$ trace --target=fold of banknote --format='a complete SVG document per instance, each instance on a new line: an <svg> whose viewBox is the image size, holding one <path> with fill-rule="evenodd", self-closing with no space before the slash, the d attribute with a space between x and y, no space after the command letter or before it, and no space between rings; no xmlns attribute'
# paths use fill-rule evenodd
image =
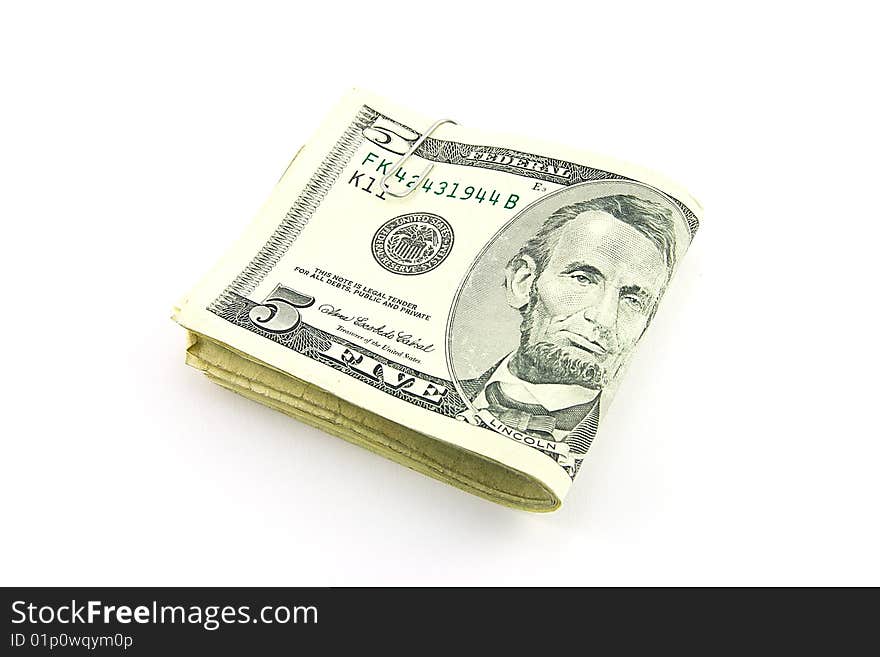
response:
<svg viewBox="0 0 880 657"><path fill-rule="evenodd" d="M700 223L701 207L688 193L654 173L603 157L526 139L496 135L447 122L430 129L434 121L357 89L346 96L293 161L261 210L236 244L176 307L173 318L188 330L187 361L220 385L428 475L495 502L530 511L555 511L588 458L588 452L633 352Z"/></svg>

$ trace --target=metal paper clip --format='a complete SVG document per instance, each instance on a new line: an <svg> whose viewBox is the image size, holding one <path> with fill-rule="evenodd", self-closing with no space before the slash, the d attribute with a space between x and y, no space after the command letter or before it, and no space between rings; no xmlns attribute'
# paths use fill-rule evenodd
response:
<svg viewBox="0 0 880 657"><path fill-rule="evenodd" d="M400 194L393 192L388 184L388 180L398 171L402 168L407 159L411 157L418 148L438 127L446 123L458 124L454 121L449 119L443 119L437 121L432 125L418 138L401 158L391 168L390 172L380 179L380 186L389 195L399 198L403 198L415 191L415 184L407 190ZM426 168L419 176L419 180L424 180L433 168L434 164L430 163Z"/></svg>

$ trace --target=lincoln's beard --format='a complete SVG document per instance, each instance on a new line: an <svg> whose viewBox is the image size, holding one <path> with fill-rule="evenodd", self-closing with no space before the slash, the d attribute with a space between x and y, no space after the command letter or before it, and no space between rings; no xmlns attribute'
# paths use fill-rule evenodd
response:
<svg viewBox="0 0 880 657"><path fill-rule="evenodd" d="M562 346L548 341L530 342L533 323L534 309L538 302L537 286L533 284L528 305L524 310L520 345L511 363L515 375L529 383L538 384L574 384L597 390L608 384L609 378L607 368L586 351L582 357L576 347ZM612 375L616 374L616 366ZM611 357L612 362L617 359Z"/></svg>
<svg viewBox="0 0 880 657"><path fill-rule="evenodd" d="M513 366L518 377L533 384L570 384L579 385L592 389L601 389L607 382L606 369L595 361L582 358L572 353L573 348L565 348L550 342L539 342L532 344L527 342L527 336L523 335L523 340L513 359Z"/></svg>

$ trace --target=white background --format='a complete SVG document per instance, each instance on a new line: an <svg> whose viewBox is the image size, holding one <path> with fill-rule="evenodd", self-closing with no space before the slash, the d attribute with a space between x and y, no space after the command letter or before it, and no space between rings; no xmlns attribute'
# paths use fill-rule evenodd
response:
<svg viewBox="0 0 880 657"><path fill-rule="evenodd" d="M0 583L9 585L710 584L879 584L877 379L878 133L876 20L858 3L557 2L198 3L5 3L0 13L0 198L3 298L2 456L0 460ZM690 189L705 204L705 222L639 352L563 511L544 517L509 511L445 486L223 390L183 364L184 331L169 320L171 307L243 230L294 153L351 85L373 90L431 116L452 116L464 125L527 135L612 155L661 171Z"/></svg>

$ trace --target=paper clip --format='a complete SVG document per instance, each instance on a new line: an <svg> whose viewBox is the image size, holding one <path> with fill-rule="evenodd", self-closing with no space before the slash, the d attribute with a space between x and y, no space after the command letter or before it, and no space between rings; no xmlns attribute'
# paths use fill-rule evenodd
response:
<svg viewBox="0 0 880 657"><path fill-rule="evenodd" d="M440 126L447 123L458 124L450 119L443 119L437 121L431 126L418 138L401 158L392 167L389 173L384 176L380 179L380 186L389 195L399 198L404 198L416 190L414 185L401 194L396 193L388 186L388 181L396 172L400 170L404 164L414 153L423 142ZM431 162L419 176L419 180L424 180L433 168L434 164Z"/></svg>

